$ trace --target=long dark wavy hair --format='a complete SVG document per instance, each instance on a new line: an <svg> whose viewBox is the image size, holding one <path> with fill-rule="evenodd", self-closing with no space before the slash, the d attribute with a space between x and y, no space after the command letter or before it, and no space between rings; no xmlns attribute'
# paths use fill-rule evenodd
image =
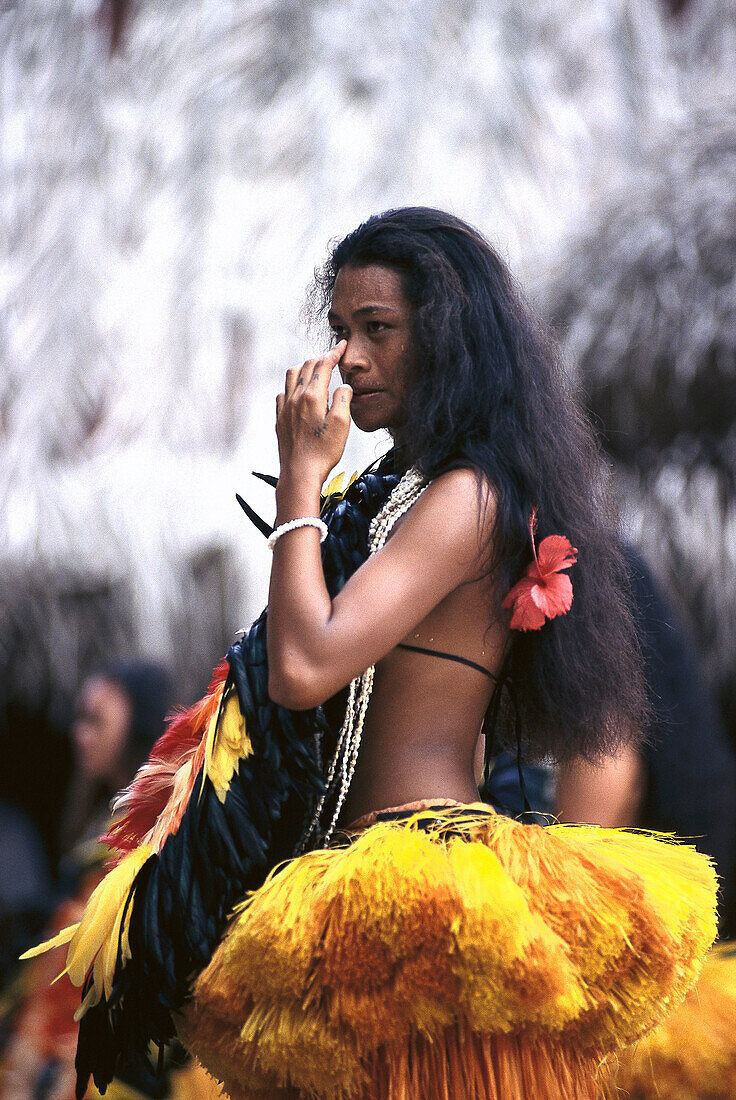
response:
<svg viewBox="0 0 736 1100"><path fill-rule="evenodd" d="M306 313L313 318L325 317L338 271L346 265L381 264L397 271L413 311L413 372L407 407L407 464L416 464L429 479L455 467L470 467L479 473L479 487L490 484L498 506L488 542L489 569L494 575L495 610L531 561L529 522L531 510L537 508L539 540L550 534L565 534L579 550L579 560L570 573L575 595L571 610L532 632L513 632L504 667L524 743L530 755L568 759L578 755L592 759L626 741L638 739L648 709L616 517L607 488L607 476L592 428L577 402L553 340L526 303L506 266L480 232L448 213L426 208L403 208L374 216L333 246L325 265L317 271ZM508 733L510 707L502 704L499 731Z"/></svg>

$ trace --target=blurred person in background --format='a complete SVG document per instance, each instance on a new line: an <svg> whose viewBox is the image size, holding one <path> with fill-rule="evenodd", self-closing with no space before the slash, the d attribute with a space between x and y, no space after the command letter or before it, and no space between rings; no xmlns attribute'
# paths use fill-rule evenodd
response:
<svg viewBox="0 0 736 1100"><path fill-rule="evenodd" d="M78 696L76 717L72 729L75 766L69 787L61 825L62 875L72 873L74 865L105 830L110 814L110 803L115 793L127 785L163 731L165 718L173 702L171 679L167 671L154 662L130 661L109 664L98 669L84 681Z"/></svg>
<svg viewBox="0 0 736 1100"><path fill-rule="evenodd" d="M546 313L562 333L625 496L638 544L657 568L657 576L677 599L675 615L644 567L633 576L655 720L640 752L625 750L598 768L579 761L560 775L558 805L564 819L678 830L715 858L721 875L720 932L725 941L708 958L698 984L665 1024L620 1057L611 1097L731 1100L736 1094L736 966L734 900L735 791L733 750L736 743L736 650L733 644L736 607L734 519L736 515L736 192L733 185L734 103L712 101L652 144L649 164L642 163L628 182L614 190L571 244L555 275ZM728 26L732 44L733 12L716 3L709 7ZM697 33L710 50L717 37L701 25ZM709 5L691 5L694 30ZM708 88L710 81L697 79L691 87Z"/></svg>
<svg viewBox="0 0 736 1100"><path fill-rule="evenodd" d="M129 782L163 732L173 695L171 678L165 669L152 661L134 660L108 663L93 672L80 686L72 732L75 763L62 822L61 857L57 893L63 896L50 921L54 932L77 919L103 873L103 863L110 851L98 839L109 824L111 797ZM74 1094L74 1056L78 1026L73 1019L78 1001L77 991L65 976L53 985L49 984L64 968L65 951L59 950L18 969L14 988L8 992L3 1009L6 1031L11 1033L0 1068L0 1093L5 1100L47 1097L57 1100L71 1100ZM149 1094L146 1081L135 1080L135 1087L145 1095L161 1095L161 1080Z"/></svg>
<svg viewBox="0 0 736 1100"><path fill-rule="evenodd" d="M736 960L734 898L736 891L736 764L733 747L702 677L691 641L673 607L640 555L629 547L627 554L649 691L655 709L647 738L637 752L629 747L597 766L579 760L560 769L557 800L561 818L606 826L653 828L689 837L699 850L712 856L720 873L719 926L722 942L709 953L697 984L665 1022L612 1062L602 1080L602 1100L619 1100L624 1097L648 1100L677 1096L681 1100L731 1100L736 1094Z"/></svg>
<svg viewBox="0 0 736 1100"><path fill-rule="evenodd" d="M721 877L720 928L722 937L734 937L734 896L736 892L736 754L722 727L716 709L700 674L694 649L676 613L642 557L630 546L626 554L649 694L653 708L652 721L641 747L623 746L615 755L600 762L578 760L563 765L557 772L556 809L562 821L597 824L606 827L639 827L689 837L698 849L713 857Z"/></svg>

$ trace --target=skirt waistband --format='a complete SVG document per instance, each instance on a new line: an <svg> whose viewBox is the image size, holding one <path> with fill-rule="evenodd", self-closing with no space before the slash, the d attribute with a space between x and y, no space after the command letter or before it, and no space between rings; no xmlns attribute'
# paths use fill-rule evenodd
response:
<svg viewBox="0 0 736 1100"><path fill-rule="evenodd" d="M464 804L452 799L437 799L419 800L370 812L361 816L345 827L342 831L349 834L361 832L379 821L401 820L423 810L437 810L458 807Z"/></svg>
<svg viewBox="0 0 736 1100"><path fill-rule="evenodd" d="M497 811L487 804L481 803L464 803L451 799L425 799L368 813L335 833L329 847L341 847L352 844L369 829L377 824L413 820L413 825L422 832L437 831L439 825L441 834L446 837L452 835L469 818L477 818L481 816L497 816Z"/></svg>

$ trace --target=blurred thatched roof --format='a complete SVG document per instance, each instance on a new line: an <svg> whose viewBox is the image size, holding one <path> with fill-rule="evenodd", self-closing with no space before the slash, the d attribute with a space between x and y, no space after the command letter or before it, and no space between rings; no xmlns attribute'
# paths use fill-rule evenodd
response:
<svg viewBox="0 0 736 1100"><path fill-rule="evenodd" d="M663 451L681 450L685 465L692 465L696 456L736 473L736 109L715 114L700 113L652 149L650 157L568 251L550 293L549 312L563 336L612 455L641 469L660 465Z"/></svg>
<svg viewBox="0 0 736 1100"><path fill-rule="evenodd" d="M547 309L564 337L567 355L576 368L611 455L615 458L631 533L674 596L694 632L709 680L719 693L726 721L736 733L736 438L736 111L723 104L711 113L698 112L651 151L648 159L569 248L548 292Z"/></svg>

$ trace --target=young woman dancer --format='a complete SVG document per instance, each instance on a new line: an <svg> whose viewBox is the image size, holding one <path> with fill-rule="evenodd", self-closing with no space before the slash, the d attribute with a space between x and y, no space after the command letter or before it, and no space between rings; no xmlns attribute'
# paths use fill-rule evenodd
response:
<svg viewBox="0 0 736 1100"><path fill-rule="evenodd" d="M233 1097L449 1098L592 1097L600 1061L653 1026L691 985L714 934L714 877L706 859L687 848L642 836L571 826L522 825L478 803L472 760L482 726L533 756L595 757L638 735L645 702L620 553L595 443L545 334L524 305L503 263L479 233L447 213L409 208L374 217L337 245L317 279L312 305L327 314L335 346L288 373L276 407L280 467L268 611L229 652L204 701L176 721L121 804L123 815L108 837L124 856L80 927L70 930L70 975L85 986L77 1069L104 1085L117 1059L179 1034ZM364 430L388 429L394 442L388 456L347 488L322 485L343 452L351 418ZM343 377L330 402L327 389L335 366Z"/></svg>

